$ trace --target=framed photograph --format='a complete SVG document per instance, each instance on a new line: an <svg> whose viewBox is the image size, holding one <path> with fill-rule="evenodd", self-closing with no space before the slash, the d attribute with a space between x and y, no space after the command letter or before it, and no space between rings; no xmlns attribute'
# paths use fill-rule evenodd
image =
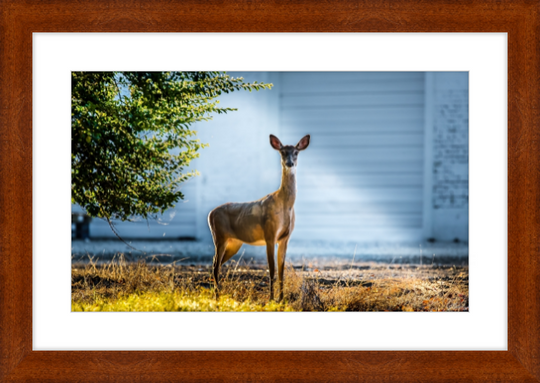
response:
<svg viewBox="0 0 540 383"><path fill-rule="evenodd" d="M469 73L464 71L410 72L333 71L271 72L100 72L72 71L72 178L72 311L155 311L398 312L465 312L469 310L468 257ZM153 123L144 100L155 91L166 98ZM195 96L206 85L215 88L215 104ZM142 173L154 174L161 165L152 159L167 162L167 171L158 171L162 178L139 178ZM157 146L184 145L177 155L153 149ZM197 117L190 116L189 102L201 109ZM107 89L108 98L96 100L98 89ZM45 43L46 36L36 35L35 46ZM185 46L186 35L170 45ZM229 43L242 46L244 41L229 37ZM169 197L181 198L175 206L169 206ZM36 94L51 86L35 86ZM35 69L41 62L40 55L35 56ZM166 189L161 182L175 179ZM142 145L133 149L132 141Z"/></svg>
<svg viewBox="0 0 540 383"><path fill-rule="evenodd" d="M62 264L72 257L71 277L40 251L34 252L34 348L40 350L60 349L157 350L230 349L286 350L505 349L505 237L488 238L490 231L504 232L504 173L486 171L498 165L506 134L504 65L505 35L439 35L436 40L427 35L340 34L332 35L257 35L271 59L248 62L252 71L220 73L218 79L272 85L272 89L220 95L220 106L240 108L199 123L197 137L211 146L204 148L195 168L201 172L181 186L185 197L176 209L156 217L163 222L114 222L114 231L97 216L89 225L89 240L73 238L69 247L54 255ZM99 158L116 160L133 150L110 150L110 141L94 143L105 130L92 134L95 121L86 121L81 91L89 92L95 79L110 76L111 96L118 94L117 84L134 87L129 81L146 84L164 76L211 76L213 72L160 73L162 67L207 69L213 58L200 54L185 58L179 52L159 57L171 45L194 51L200 46L250 45L251 34L90 35L34 34L35 160L35 194L36 250L69 242L69 211L56 213L67 196L48 188L52 178L42 169L57 168L54 183L66 191L78 184L103 180L94 173L76 179L80 149L70 144L69 137L86 147L83 152L106 149ZM266 248L245 244L222 265L221 289L215 287L215 246L207 217L218 206L229 208L228 201L251 201L279 187L287 164L269 139L298 142L311 133L308 147L298 151L294 174L298 173L297 197L294 206L297 219L287 253L283 300L279 295L281 286L274 286L275 299L271 299ZM206 339L181 332L169 333L181 316L183 326L205 329L218 317L223 326L234 327L244 313L226 313L222 311L290 311L286 313L254 313L258 319L243 324L244 333L255 332L261 325L282 327L282 336L258 339L224 331ZM468 115L474 121L483 121L471 131L471 176L483 172L483 182L471 188L471 223L474 278L468 281ZM114 51L107 61L118 67L132 67L135 72L96 72L101 50ZM148 311L153 313L116 328L106 324L123 320L119 311ZM230 57L222 67L243 69L253 50ZM388 335L382 338L375 332L349 334L359 321L369 328L384 327ZM437 332L440 326L464 329L419 339L414 334L423 331ZM74 103L71 122L60 123L64 104L56 99ZM160 53L143 56L135 48L144 39ZM494 151L475 149L488 128ZM102 332L80 332L78 338L57 335L72 333L82 326L100 327ZM491 215L491 230L479 230L477 216ZM348 46L355 46L370 58L358 63L356 50L343 57ZM401 325L410 329L407 333L392 324L396 319L384 311L399 311ZM255 203L231 205L262 209L273 193ZM397 62L393 55L406 45L410 58ZM258 216L250 211L233 219L235 225ZM430 184L438 177L449 181L441 192ZM468 73L472 73L471 109L468 114ZM500 105L494 113L477 107L489 99L488 105ZM152 329L132 338L130 326ZM502 191L490 199L477 197L495 189ZM331 61L319 58L320 51L333 52ZM477 242L489 247L485 254L474 249ZM121 109L134 100L122 94ZM469 312L468 287L475 292ZM92 107L89 118L106 112ZM169 315L162 311L188 311L192 313ZM203 238L178 239L181 233ZM113 241L117 233L130 242ZM323 311L350 311L340 316ZM59 131L55 137L44 133L52 129ZM439 310L436 322L428 316ZM71 311L63 311L71 297ZM306 324L307 314L317 319ZM104 192L116 192L110 184ZM220 311L210 316L202 311ZM77 49L75 39L84 40Z"/></svg>
<svg viewBox="0 0 540 383"><path fill-rule="evenodd" d="M0 141L1 267L0 331L2 359L0 373L1 381L208 381L219 380L354 381L538 381L540 377L538 336L537 235L538 142L534 128L538 123L538 5L524 2L457 4L398 2L389 7L340 3L315 5L230 3L220 6L153 3L134 4L121 1L113 5L9 2L2 5L5 27L2 31L2 133ZM336 181L336 166L348 158L366 162L369 156L342 147L361 142L352 135L343 143L343 112L336 111L337 126L326 129L317 111L331 102L315 94L329 91L312 84L378 83L393 83L392 94L369 95L369 103L357 94L349 95L376 108L410 105L400 118L399 135L388 137L397 143L424 147L421 158L406 148L394 147L381 159L371 156L375 177L366 175L362 188L378 190L385 161L397 163L389 172L422 174L421 182L413 183L414 176L393 179L407 183L408 192L426 193L426 143L437 141L429 163L444 167L445 177L431 176L430 199L415 199L401 189L396 193L408 203L400 205L378 205L388 192L373 192L368 199L373 224L364 229L373 238L389 233L376 230L385 212L397 226L392 235L451 242L467 252L465 291L446 291L446 301L398 303L399 311L428 311L436 305L448 312L367 312L219 313L166 313L150 309L151 313L100 313L74 312L95 308L97 290L82 291L81 301L73 301L73 279L88 281L98 264L85 264L86 271L74 270L68 259L73 253L70 235L80 238L84 250L85 219L72 221L73 208L67 201L72 183L72 134L74 74L115 73L111 81L121 81L116 98L147 74L172 70L201 74L221 69L254 84L251 74L264 76L262 83L280 84L279 101L266 100L250 118L268 134L265 146L252 148L253 153L279 151L283 174L290 175L298 160L299 175L326 155L333 171L308 173L301 186L319 188ZM356 307L351 303L331 305L327 295L309 290L310 280L330 280L332 271L308 264L297 292L302 298L295 303L293 286L285 285L285 301L304 311ZM342 210L330 233L319 228L324 214L298 202L297 234L311 243L310 231L345 238L351 211L340 205L347 199L336 199L331 206ZM253 144L254 140L243 138L240 127L232 141L211 141ZM209 225L218 249L219 216ZM384 138L367 134L369 145L388 145ZM424 127L431 118L434 122L436 136L426 136ZM422 124L414 126L415 105L421 103ZM273 184L271 171L252 192ZM297 87L310 88L311 100L298 96ZM339 88L333 101L347 98L347 90ZM293 118L300 129L280 129ZM324 152L324 144L341 146L342 150ZM343 176L341 192L354 189ZM209 280L200 281L202 288L218 288ZM435 261L420 250L419 262ZM247 160L267 163L247 151ZM94 138L90 132L80 140L90 144ZM465 125L466 144L457 138ZM190 226L184 224L185 238L191 237ZM452 278L465 273L454 266ZM199 201L197 207L204 211L210 204ZM393 277L404 271L387 268ZM271 121L277 109L283 118ZM230 169L231 158L220 163ZM241 165L246 178L251 168Z"/></svg>

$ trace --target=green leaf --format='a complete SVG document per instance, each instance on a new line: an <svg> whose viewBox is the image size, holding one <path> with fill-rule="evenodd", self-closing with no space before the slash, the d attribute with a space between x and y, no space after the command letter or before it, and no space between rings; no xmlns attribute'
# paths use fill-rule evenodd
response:
<svg viewBox="0 0 540 383"><path fill-rule="evenodd" d="M195 131L190 129L193 122L211 120L214 114L221 114L237 110L233 108L218 108L217 96L237 90L271 89L272 84L254 83L244 83L242 78L233 78L225 73L215 72L72 72L72 203L78 203L90 216L126 220L135 215L146 218L172 207L185 196L178 190L181 183L198 174L198 172L184 173L183 169L189 166L191 160L198 157L199 149L209 146L198 141Z"/></svg>

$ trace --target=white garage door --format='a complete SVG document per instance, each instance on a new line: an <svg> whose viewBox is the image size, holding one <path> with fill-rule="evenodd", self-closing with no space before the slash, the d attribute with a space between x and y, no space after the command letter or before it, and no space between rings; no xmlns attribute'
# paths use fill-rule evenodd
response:
<svg viewBox="0 0 540 383"><path fill-rule="evenodd" d="M306 132L312 135L310 148L299 156L298 193L295 207L297 217L294 238L301 239L381 241L386 240L417 241L421 238L422 218L424 135L424 74L413 72L396 73L384 72L332 72L324 73L302 72L281 73L280 82L280 137L285 144L296 143Z"/></svg>

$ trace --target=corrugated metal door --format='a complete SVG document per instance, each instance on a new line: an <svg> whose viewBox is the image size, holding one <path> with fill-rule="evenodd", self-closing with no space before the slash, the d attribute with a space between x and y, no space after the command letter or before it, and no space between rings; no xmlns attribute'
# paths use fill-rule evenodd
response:
<svg viewBox="0 0 540 383"><path fill-rule="evenodd" d="M280 139L287 144L296 143L306 132L312 135L310 148L299 156L298 191L295 207L297 218L294 239L346 240L378 241L388 240L413 241L421 239L422 219L424 135L424 74L413 72L331 72L325 73L303 72L287 72L280 75Z"/></svg>

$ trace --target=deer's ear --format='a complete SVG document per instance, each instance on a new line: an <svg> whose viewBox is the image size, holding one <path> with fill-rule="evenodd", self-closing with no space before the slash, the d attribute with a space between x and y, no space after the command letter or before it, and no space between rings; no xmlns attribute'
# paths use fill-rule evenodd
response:
<svg viewBox="0 0 540 383"><path fill-rule="evenodd" d="M300 151L305 149L309 146L310 140L310 135L306 135L300 140L296 146L296 149Z"/></svg>
<svg viewBox="0 0 540 383"><path fill-rule="evenodd" d="M276 150L280 150L282 148L282 144L279 139L275 136L274 135L270 135L270 143L272 147Z"/></svg>

